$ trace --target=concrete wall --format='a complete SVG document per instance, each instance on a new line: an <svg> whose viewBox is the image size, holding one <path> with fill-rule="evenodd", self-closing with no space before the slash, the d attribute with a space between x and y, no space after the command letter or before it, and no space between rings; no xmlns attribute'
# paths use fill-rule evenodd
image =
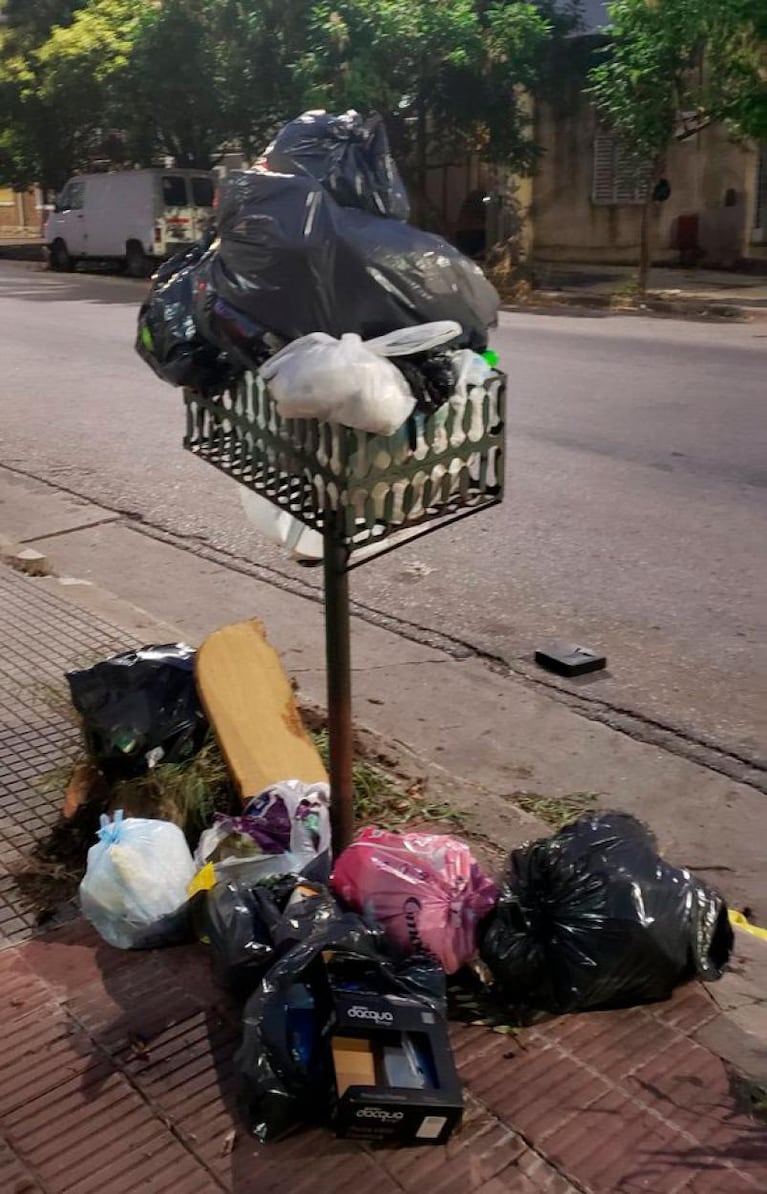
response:
<svg viewBox="0 0 767 1194"><path fill-rule="evenodd" d="M544 152L534 183L532 214L535 256L542 260L613 262L636 262L639 245L641 209L638 205L610 206L592 203L593 145L597 124L595 113L577 87L554 106L541 104L536 114L536 137ZM744 257L760 253L751 250L758 154L754 148L729 141L723 129L714 127L670 148L664 172L672 187L672 198L653 209L653 256L656 261L678 261L675 237L678 219L684 215L698 215L700 246L705 254L701 264L731 266ZM735 206L724 205L727 190L735 191Z"/></svg>
<svg viewBox="0 0 767 1194"><path fill-rule="evenodd" d="M16 235L29 230L39 234L42 216L38 206L38 195L33 191L24 194L13 191L9 188L0 187L0 236L6 236Z"/></svg>

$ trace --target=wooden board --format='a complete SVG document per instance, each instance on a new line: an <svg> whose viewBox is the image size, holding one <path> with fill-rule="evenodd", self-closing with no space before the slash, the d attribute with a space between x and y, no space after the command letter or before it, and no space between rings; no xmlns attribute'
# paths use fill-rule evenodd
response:
<svg viewBox="0 0 767 1194"><path fill-rule="evenodd" d="M320 757L301 721L290 683L276 651L267 642L263 625L255 619L225 627L213 633L198 650L196 660L196 679L201 702L210 721L241 800L245 803L273 784L290 779L310 783L327 781L327 773Z"/></svg>

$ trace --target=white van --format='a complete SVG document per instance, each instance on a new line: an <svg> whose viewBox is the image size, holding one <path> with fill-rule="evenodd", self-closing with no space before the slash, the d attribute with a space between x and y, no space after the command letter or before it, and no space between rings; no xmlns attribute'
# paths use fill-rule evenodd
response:
<svg viewBox="0 0 767 1194"><path fill-rule="evenodd" d="M77 261L91 259L121 261L132 276L147 276L155 263L200 238L213 214L215 190L214 175L203 171L178 169L147 169L75 176L67 183L45 225L44 233L45 251L52 269L62 271L72 269Z"/></svg>

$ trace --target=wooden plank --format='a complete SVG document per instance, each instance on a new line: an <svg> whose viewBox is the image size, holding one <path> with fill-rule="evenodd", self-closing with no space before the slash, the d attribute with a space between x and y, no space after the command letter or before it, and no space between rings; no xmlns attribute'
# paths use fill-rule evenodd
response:
<svg viewBox="0 0 767 1194"><path fill-rule="evenodd" d="M263 625L255 619L222 628L210 635L197 652L196 676L199 695L243 804L273 784L291 779L308 783L327 782L327 773L318 752L302 724L290 683L276 651L268 643Z"/></svg>

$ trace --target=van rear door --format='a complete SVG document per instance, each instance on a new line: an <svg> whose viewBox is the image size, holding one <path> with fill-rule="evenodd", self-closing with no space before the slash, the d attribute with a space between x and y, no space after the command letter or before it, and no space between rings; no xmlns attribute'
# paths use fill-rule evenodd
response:
<svg viewBox="0 0 767 1194"><path fill-rule="evenodd" d="M184 174L168 172L161 175L161 202L162 206L161 223L164 235L160 253L171 254L196 239L194 214L191 205L187 178Z"/></svg>
<svg viewBox="0 0 767 1194"><path fill-rule="evenodd" d="M196 239L200 239L206 230L213 215L215 194L215 185L213 177L209 175L191 176L189 180L191 191L194 231Z"/></svg>

